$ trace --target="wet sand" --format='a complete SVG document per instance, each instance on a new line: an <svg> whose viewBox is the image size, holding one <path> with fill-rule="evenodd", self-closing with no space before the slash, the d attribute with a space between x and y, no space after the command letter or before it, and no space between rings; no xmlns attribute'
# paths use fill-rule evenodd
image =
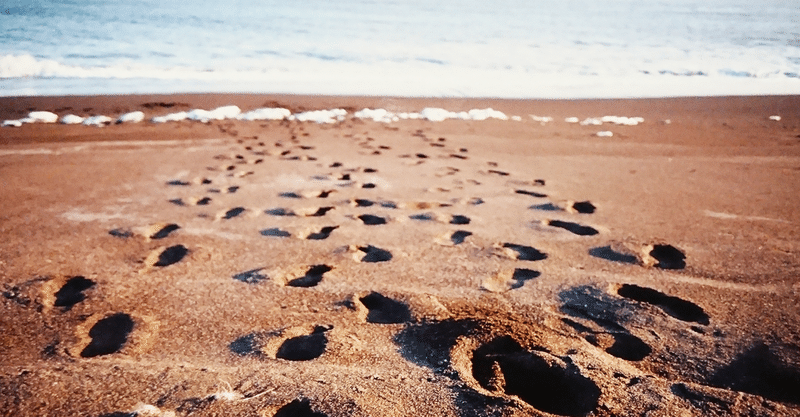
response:
<svg viewBox="0 0 800 417"><path fill-rule="evenodd" d="M0 98L0 120L21 118L33 110L112 116L139 109L149 118L177 111L234 104L246 111L261 107L285 107L294 112L345 107L351 115L334 125L292 121L224 121L120 124L101 127L32 124L0 129L0 286L0 409L3 415L350 416L800 415L800 97L742 97L565 101L232 95L199 95ZM351 118L353 112L366 107L406 112L436 106L455 111L492 107L522 121L404 120L388 124ZM584 126L563 121L608 115L644 117L642 125ZM553 122L537 123L529 115L553 117Z"/></svg>

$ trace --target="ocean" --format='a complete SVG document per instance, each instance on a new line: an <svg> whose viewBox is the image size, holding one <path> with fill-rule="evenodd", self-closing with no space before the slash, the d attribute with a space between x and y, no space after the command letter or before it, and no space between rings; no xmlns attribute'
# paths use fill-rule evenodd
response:
<svg viewBox="0 0 800 417"><path fill-rule="evenodd" d="M286 1L242 0L227 1L86 0L76 1L8 0L0 3L0 96L207 92L290 93L295 94L534 98L599 98L787 94L800 94L800 4L795 0L571 0L553 1L521 0L479 1L475 0L405 1L332 0Z"/></svg>

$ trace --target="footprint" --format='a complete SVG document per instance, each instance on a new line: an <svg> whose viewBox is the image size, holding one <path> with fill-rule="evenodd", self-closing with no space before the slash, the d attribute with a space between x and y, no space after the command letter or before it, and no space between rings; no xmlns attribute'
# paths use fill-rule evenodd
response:
<svg viewBox="0 0 800 417"><path fill-rule="evenodd" d="M120 351L127 342L129 335L134 327L134 321L128 314L122 313L115 313L100 320L92 326L88 334L92 341L81 351L80 356L87 358L111 354Z"/></svg>
<svg viewBox="0 0 800 417"><path fill-rule="evenodd" d="M579 332L583 334L584 339L593 345L618 358L629 361L641 361L652 353L652 348L640 338L631 334L625 330L613 331L596 331L579 323L567 318L561 318L563 322Z"/></svg>
<svg viewBox="0 0 800 417"><path fill-rule="evenodd" d="M673 246L666 244L657 244L648 246L644 248L645 255L643 261L646 266L654 266L663 269L683 269L686 265L685 260L686 258L683 252Z"/></svg>
<svg viewBox="0 0 800 417"><path fill-rule="evenodd" d="M356 249L364 254L364 256L360 258L360 262L364 262L373 263L390 261L392 259L392 255L389 251L382 249L376 247L371 245L366 246L360 246Z"/></svg>
<svg viewBox="0 0 800 417"><path fill-rule="evenodd" d="M458 159L463 160L469 159L468 158L468 157L463 155L457 154L450 154L449 157Z"/></svg>
<svg viewBox="0 0 800 417"><path fill-rule="evenodd" d="M65 310L69 310L76 304L84 300L86 296L83 292L92 287L95 286L95 282L82 276L76 276L69 279L55 294L55 301L53 305L59 307L64 307Z"/></svg>
<svg viewBox="0 0 800 417"><path fill-rule="evenodd" d="M546 259L547 255L530 246L521 245L510 243L503 243L502 247L508 250L505 252L510 256L515 259L529 261L537 261Z"/></svg>
<svg viewBox="0 0 800 417"><path fill-rule="evenodd" d="M311 334L296 336L285 340L278 349L275 355L276 358L294 361L306 361L318 358L325 352L328 340L325 334L330 329L329 327L317 326Z"/></svg>
<svg viewBox="0 0 800 417"><path fill-rule="evenodd" d="M488 170L487 172L490 174L495 174L501 176L508 176L511 174L509 173L504 171L496 170Z"/></svg>
<svg viewBox="0 0 800 417"><path fill-rule="evenodd" d="M171 181L167 181L166 184L172 186L187 186L191 185L191 183L186 181L178 180L169 180Z"/></svg>
<svg viewBox="0 0 800 417"><path fill-rule="evenodd" d="M535 210L548 211L564 211L564 209L551 203L545 203L543 204L533 205L528 208Z"/></svg>
<svg viewBox="0 0 800 417"><path fill-rule="evenodd" d="M175 264L183 259L188 254L189 250L183 245L173 245L175 246L157 248L148 255L144 262L146 268L151 266L158 267L164 267Z"/></svg>
<svg viewBox="0 0 800 417"><path fill-rule="evenodd" d="M574 202L569 205L568 211L576 212L583 214L590 214L595 212L596 208L591 202L587 201L583 201L581 202Z"/></svg>
<svg viewBox="0 0 800 417"><path fill-rule="evenodd" d="M264 268L257 268L251 270L239 273L232 276L233 279L246 283L251 284L255 284L260 282L268 278L268 277L260 272L264 270Z"/></svg>
<svg viewBox="0 0 800 417"><path fill-rule="evenodd" d="M483 280L481 286L484 290L497 293L505 292L522 287L526 281L539 277L541 273L537 271L525 268L515 268L517 269L503 271Z"/></svg>
<svg viewBox="0 0 800 417"><path fill-rule="evenodd" d="M240 187L238 186L231 186L227 188L227 193L232 194L237 192Z"/></svg>
<svg viewBox="0 0 800 417"><path fill-rule="evenodd" d="M328 417L328 415L324 413L315 411L311 406L309 399L296 399L277 410L273 417Z"/></svg>
<svg viewBox="0 0 800 417"><path fill-rule="evenodd" d="M236 207L226 211L225 213L221 213L221 214L217 216L221 219L226 220L234 218L240 215L247 210L243 207Z"/></svg>
<svg viewBox="0 0 800 417"><path fill-rule="evenodd" d="M181 198L174 198L176 199L171 199L167 201L178 206L184 206L186 205Z"/></svg>
<svg viewBox="0 0 800 417"><path fill-rule="evenodd" d="M292 235L287 231L285 231L278 228L268 228L270 229L265 229L260 231L260 234L264 236L277 237L289 237Z"/></svg>
<svg viewBox="0 0 800 417"><path fill-rule="evenodd" d="M387 219L386 218L374 215L365 214L357 217L366 225L383 225L387 223Z"/></svg>
<svg viewBox="0 0 800 417"><path fill-rule="evenodd" d="M286 286L305 288L313 287L319 284L323 278L323 274L334 269L328 265L321 264L311 266L303 276L286 281Z"/></svg>
<svg viewBox="0 0 800 417"><path fill-rule="evenodd" d="M305 238L308 240L323 240L328 238L332 232L340 226L336 226L327 226L322 228L319 232L315 232L308 234Z"/></svg>
<svg viewBox="0 0 800 417"><path fill-rule="evenodd" d="M591 227L582 225L576 223L563 221L559 220L544 220L543 223L550 226L564 229L574 234L582 236L590 236L595 235L599 233L597 230Z"/></svg>
<svg viewBox="0 0 800 417"><path fill-rule="evenodd" d="M201 198L194 198L191 200L191 204L200 206L201 205L207 205L213 200L209 197L203 197Z"/></svg>
<svg viewBox="0 0 800 417"><path fill-rule="evenodd" d="M516 189L514 193L519 194L526 195L539 198L545 198L548 196L545 194L539 193L532 191L524 190L520 189Z"/></svg>
<svg viewBox="0 0 800 417"><path fill-rule="evenodd" d="M334 209L334 207L330 206L326 207L320 207L314 210L315 209L307 210L300 210L298 214L302 215L306 217L320 217L325 216L327 212ZM304 213L309 213L307 214L302 214Z"/></svg>
<svg viewBox="0 0 800 417"><path fill-rule="evenodd" d="M603 349L608 353L618 358L629 361L640 361L647 357L652 351L651 347L638 337L626 332L598 332L587 335L585 338L588 342L595 346Z"/></svg>
<svg viewBox="0 0 800 417"><path fill-rule="evenodd" d="M177 224L169 223L158 223L149 226L144 229L144 235L149 239L155 240L160 239L166 238L170 233L181 228Z"/></svg>
<svg viewBox="0 0 800 417"><path fill-rule="evenodd" d="M637 301L654 305L660 308L669 315L680 320L690 322L696 322L703 325L709 325L709 317L700 306L693 303L674 296L670 296L653 289L630 284L624 284L616 291L620 296Z"/></svg>
<svg viewBox="0 0 800 417"><path fill-rule="evenodd" d="M366 318L367 323L387 324L404 323L412 320L412 316L411 311L408 306L404 303L385 296L377 292L372 292L359 298L359 301L368 311Z"/></svg>
<svg viewBox="0 0 800 417"><path fill-rule="evenodd" d="M117 229L110 230L108 233L112 236L122 238L128 238L133 236L135 234L131 231L126 229L120 228L115 228Z"/></svg>
<svg viewBox="0 0 800 417"><path fill-rule="evenodd" d="M772 400L796 405L800 405L800 371L796 345L790 347L782 346L770 346L761 341L750 346L736 357L733 361L717 370L709 379L709 383L716 386L754 394Z"/></svg>
<svg viewBox="0 0 800 417"><path fill-rule="evenodd" d="M265 210L265 213L269 215L278 216L293 216L297 215L291 210L286 208L272 208L274 209L269 209Z"/></svg>
<svg viewBox="0 0 800 417"><path fill-rule="evenodd" d="M368 207L372 206L376 203L374 202L369 200L363 199L355 199L350 203L356 207Z"/></svg>
<svg viewBox="0 0 800 417"><path fill-rule="evenodd" d="M328 340L325 333L333 328L332 326L315 326L311 329L307 326L301 326L270 332L255 332L238 338L229 344L229 350L237 355L276 358L294 361L305 361L317 358L325 352Z"/></svg>
<svg viewBox="0 0 800 417"><path fill-rule="evenodd" d="M372 183L366 183L362 185L361 188L368 189L372 189L376 188L376 184Z"/></svg>
<svg viewBox="0 0 800 417"><path fill-rule="evenodd" d="M462 215L453 215L449 223L451 224L458 225L465 225L470 224L470 218L467 217Z"/></svg>
<svg viewBox="0 0 800 417"><path fill-rule="evenodd" d="M453 245L458 245L464 242L466 238L472 235L473 233L468 231L460 230L459 230L452 233L449 238Z"/></svg>
<svg viewBox="0 0 800 417"><path fill-rule="evenodd" d="M583 375L575 365L543 350L526 350L510 336L501 336L475 349L471 358L472 376L484 389L493 393L515 396L540 411L565 416L582 416L592 412L597 408L601 392L596 383Z"/></svg>
<svg viewBox="0 0 800 417"><path fill-rule="evenodd" d="M640 261L638 256L636 255L624 245L620 243L612 243L605 246L592 248L588 252L590 256L603 259L614 262L630 264L638 264Z"/></svg>

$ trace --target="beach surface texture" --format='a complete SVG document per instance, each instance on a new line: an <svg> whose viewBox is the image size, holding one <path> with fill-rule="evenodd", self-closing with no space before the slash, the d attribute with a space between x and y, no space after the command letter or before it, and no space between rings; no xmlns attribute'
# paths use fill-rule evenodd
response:
<svg viewBox="0 0 800 417"><path fill-rule="evenodd" d="M0 237L0 415L9 416L627 416L800 416L800 96L589 100L418 99L337 96L186 94L0 98Z"/></svg>

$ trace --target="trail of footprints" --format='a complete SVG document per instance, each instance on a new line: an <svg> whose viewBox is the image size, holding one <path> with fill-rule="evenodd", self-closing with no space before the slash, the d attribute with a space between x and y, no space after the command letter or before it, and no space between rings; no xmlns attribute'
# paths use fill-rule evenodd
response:
<svg viewBox="0 0 800 417"><path fill-rule="evenodd" d="M488 397L558 415L583 415L596 410L604 391L580 365L522 336L535 325L517 323L517 318L498 322L462 317L420 321L408 303L399 298L370 290L342 302L367 325L400 325L396 343L413 351L429 351L424 361L434 370L465 382L469 388ZM614 295L590 286L569 288L560 293L560 320L568 331L608 355L633 363L645 360L655 352L641 335L624 327L626 313L656 309L700 332L712 320L698 304L636 284L621 284ZM335 331L332 325L316 324L250 332L231 341L227 349L234 355L268 360L311 361L324 356ZM292 161L317 161L306 152L315 148L300 144L294 135L290 145L280 141L271 146L253 137L243 153L213 157L224 165L208 167L208 171L226 173L228 180L245 178L269 157ZM123 352L132 335L145 325L142 320L122 311L95 317L76 356L91 358ZM664 242L641 246L621 241L587 249L590 256L611 262L680 270L686 266L684 252ZM516 290L542 274L527 265L548 259L548 255L536 248L515 242L498 242L489 252L519 262L519 266L483 279L482 290L498 293ZM232 279L244 285L261 285L265 282L311 291L335 274L336 265L312 264L280 268L259 267L231 274ZM272 207L254 213L274 217L321 218L342 205L358 209L409 210L430 210L451 204L419 202L400 203L369 196L306 208ZM279 191L277 199L312 201L331 199L341 186L368 191L378 188L374 182L358 182L358 175L378 172L375 168L347 169L338 161L327 168L341 170L315 175L314 180L331 182L335 188ZM598 210L590 201L547 202L544 179L519 182L536 188L512 188L513 194L519 195L533 212L562 213L582 219ZM298 238L312 241L329 239L339 228L363 226L377 229L394 222L400 217L364 213L352 216L353 225L332 225L305 231L290 231L274 226L256 231L265 238ZM191 182L177 179L166 182L166 186L188 189L205 186L207 192L167 201L184 209L222 204L225 194L235 194L243 187L200 177ZM66 312L80 303L88 303L98 284L82 276L69 277L49 297L52 308ZM158 246L145 255L140 274L186 261L193 251L182 244ZM121 239L142 238L149 243L175 235L181 227L171 222L142 227L112 229L108 234ZM392 262L392 251L367 244L353 244L339 250L361 263ZM465 227L473 222L467 215L427 211L401 215L421 224L433 223ZM541 220L542 225L584 237L601 234L595 227L558 218ZM278 409L273 416L303 415L327 416L316 408L313 399L297 398ZM458 161L467 159L467 148L449 149L445 137L434 141L418 130L414 135L445 153L436 157ZM697 383L736 389L770 397L761 387L765 381L739 376L736 386L728 386L712 378ZM439 243L453 246L462 245L475 234L462 227L437 238ZM213 220L221 222L236 221L253 208L231 207L220 210ZM489 162L489 168L478 173L488 177L513 178L514 174L500 169L496 163ZM388 153L392 148L367 141L360 146L377 156ZM674 395L691 400L693 389L680 382L673 386ZM26 303L19 287L6 288L2 295L19 303ZM429 162L433 158L425 153L399 155L417 165ZM793 387L800 393L800 369L777 369L795 380ZM771 351L767 348L749 353L748 363L769 357ZM460 176L464 171L454 166L437 172L436 177ZM800 403L799 395L790 393L769 399ZM463 201L467 206L485 204L484 199L473 197ZM726 372L740 372L733 363Z"/></svg>

